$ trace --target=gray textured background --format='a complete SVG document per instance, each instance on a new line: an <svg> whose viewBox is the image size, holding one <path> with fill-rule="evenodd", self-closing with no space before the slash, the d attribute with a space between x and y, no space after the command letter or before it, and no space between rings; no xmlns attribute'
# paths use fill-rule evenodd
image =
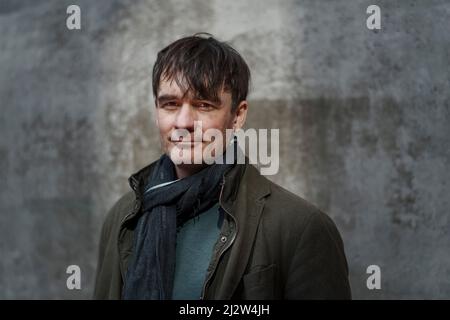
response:
<svg viewBox="0 0 450 320"><path fill-rule="evenodd" d="M0 1L0 298L57 298L72 299L89 298L92 294L99 231L107 210L128 187L126 177L159 156L159 145L152 119L151 69L158 50L181 36L206 31L232 43L250 64L253 76L248 127L280 128L281 168L279 174L270 178L314 203L331 215L341 231L346 247L354 298L450 298L449 217L450 181L450 114L449 107L450 3L446 1L260 1L79 1ZM369 31L365 26L367 5L377 3L382 9L382 31ZM82 269L82 291L66 290L66 266L77 263ZM366 287L366 267L372 264L380 265L382 272L382 290L370 292ZM82 31L69 31L66 27L66 7L70 4L81 5Z"/></svg>

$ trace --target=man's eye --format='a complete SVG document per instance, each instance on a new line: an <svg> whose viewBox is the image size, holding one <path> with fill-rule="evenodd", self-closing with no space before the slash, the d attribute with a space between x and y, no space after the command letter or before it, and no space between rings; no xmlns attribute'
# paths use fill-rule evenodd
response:
<svg viewBox="0 0 450 320"><path fill-rule="evenodd" d="M170 110L176 109L178 106L176 102L166 102L161 105L162 108Z"/></svg>
<svg viewBox="0 0 450 320"><path fill-rule="evenodd" d="M211 104L210 104L202 102L203 103L198 103L197 106L199 108L202 110L211 110L215 107Z"/></svg>

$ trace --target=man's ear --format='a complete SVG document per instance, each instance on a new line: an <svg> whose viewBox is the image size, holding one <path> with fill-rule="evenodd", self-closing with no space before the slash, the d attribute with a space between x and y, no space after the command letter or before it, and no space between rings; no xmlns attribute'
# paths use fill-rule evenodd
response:
<svg viewBox="0 0 450 320"><path fill-rule="evenodd" d="M235 116L233 122L233 129L236 131L240 129L244 126L245 123L248 110L248 101L244 100L240 102L235 111Z"/></svg>

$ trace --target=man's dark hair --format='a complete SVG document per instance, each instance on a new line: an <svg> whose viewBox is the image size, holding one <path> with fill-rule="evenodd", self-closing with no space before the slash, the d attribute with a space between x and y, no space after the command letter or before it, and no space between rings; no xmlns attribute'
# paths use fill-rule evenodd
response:
<svg viewBox="0 0 450 320"><path fill-rule="evenodd" d="M214 101L219 101L218 94L222 87L226 92L230 92L232 97L232 112L236 109L239 103L247 98L250 78L250 72L249 68L244 60L238 52L228 44L217 40L209 34L205 33L198 33L191 36L182 38L174 42L159 52L154 66L152 79L153 83L153 93L156 99L161 79L174 80L185 93L190 92L201 99L206 99ZM181 81L185 80L185 86Z"/></svg>

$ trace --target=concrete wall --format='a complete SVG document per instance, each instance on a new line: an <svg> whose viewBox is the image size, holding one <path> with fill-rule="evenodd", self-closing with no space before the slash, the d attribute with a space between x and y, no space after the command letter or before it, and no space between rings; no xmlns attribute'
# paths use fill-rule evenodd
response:
<svg viewBox="0 0 450 320"><path fill-rule="evenodd" d="M366 8L374 1L217 1L86 1L0 0L0 7L0 298L58 298L71 299L88 298L92 295L99 231L107 210L128 187L127 176L158 157L160 150L152 118L151 69L158 50L179 37L201 31L210 32L220 39L230 41L246 58L253 72L250 114L247 127L280 128L281 167L279 174L270 178L314 203L333 217L342 233L349 263L354 298L446 298L450 297L449 215L450 147L449 74L450 36L448 32L450 9L449 1L375 1L382 9L382 29L376 33L366 28ZM66 27L66 8L70 3L81 6L82 31L69 31ZM366 287L366 267L372 264L380 265L382 273L382 290L369 291ZM78 264L82 271L82 290L66 290L66 266Z"/></svg>

